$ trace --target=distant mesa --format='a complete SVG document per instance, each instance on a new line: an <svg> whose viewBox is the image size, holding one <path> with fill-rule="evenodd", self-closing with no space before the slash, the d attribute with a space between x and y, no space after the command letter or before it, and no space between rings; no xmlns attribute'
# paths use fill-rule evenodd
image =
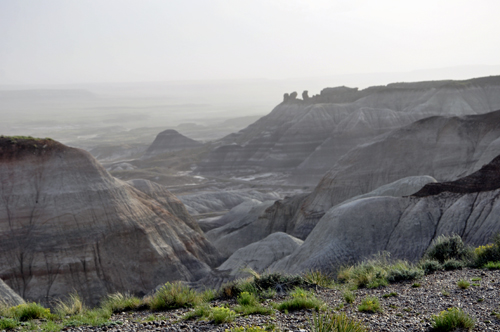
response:
<svg viewBox="0 0 500 332"><path fill-rule="evenodd" d="M213 267L220 264L219 254L204 236L194 220L187 212L183 204L164 188L145 180L134 181L130 184L114 178L86 151L68 147L56 141L43 139L0 137L0 261L0 277L11 288L25 299L46 303L50 299L63 297L75 291L90 305L95 304L106 294L119 291L143 295L162 283L176 280L195 281L206 276Z"/></svg>
<svg viewBox="0 0 500 332"><path fill-rule="evenodd" d="M199 147L203 145L202 143L185 136L181 134L177 131L172 129L168 129L158 134L153 142L149 147L141 158L142 159L147 159L155 156L161 154L195 148Z"/></svg>

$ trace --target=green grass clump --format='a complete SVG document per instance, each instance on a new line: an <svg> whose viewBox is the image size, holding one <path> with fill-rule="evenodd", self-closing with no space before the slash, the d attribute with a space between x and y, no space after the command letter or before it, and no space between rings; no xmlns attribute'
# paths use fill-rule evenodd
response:
<svg viewBox="0 0 500 332"><path fill-rule="evenodd" d="M70 316L82 313L85 309L85 308L81 299L78 294L74 293L76 294L70 294L67 300L65 301L58 301L58 302L55 308L55 312L61 317Z"/></svg>
<svg viewBox="0 0 500 332"><path fill-rule="evenodd" d="M411 264L405 261L398 261L388 267L387 277L386 277L389 282L392 283L410 280L414 280L423 277L424 273L422 269Z"/></svg>
<svg viewBox="0 0 500 332"><path fill-rule="evenodd" d="M498 262L490 262L486 263L483 267L489 270L496 270L500 269L500 261L496 261Z"/></svg>
<svg viewBox="0 0 500 332"><path fill-rule="evenodd" d="M102 308L96 308L89 310L85 310L81 313L76 315L71 316L70 318L63 321L63 326L73 327L85 325L95 326L99 326L104 325L110 323L109 319L111 318L112 312L109 310Z"/></svg>
<svg viewBox="0 0 500 332"><path fill-rule="evenodd" d="M367 297L362 300L362 302L358 307L358 311L363 312L369 312L373 313L382 311L379 300L377 297Z"/></svg>
<svg viewBox="0 0 500 332"><path fill-rule="evenodd" d="M35 319L48 319L52 316L49 309L44 307L39 304L35 303L24 303L26 304L21 304L17 306L9 308L6 313L10 317L23 322Z"/></svg>
<svg viewBox="0 0 500 332"><path fill-rule="evenodd" d="M41 324L39 328L44 332L56 332L60 331L63 327L63 325L52 320L49 320Z"/></svg>
<svg viewBox="0 0 500 332"><path fill-rule="evenodd" d="M473 256L473 250L465 245L459 235L455 234L450 236L441 235L433 241L426 252L425 257L429 259L438 261L441 264L448 260L453 259L460 261L465 261L469 259Z"/></svg>
<svg viewBox="0 0 500 332"><path fill-rule="evenodd" d="M395 292L391 292L391 293L384 294L383 297L383 298L396 297L399 295Z"/></svg>
<svg viewBox="0 0 500 332"><path fill-rule="evenodd" d="M210 317L213 321L216 324L220 324L225 323L232 322L236 316L236 313L228 308L222 307L216 307L212 308Z"/></svg>
<svg viewBox="0 0 500 332"><path fill-rule="evenodd" d="M304 276L305 280L311 284L321 286L319 287L331 288L335 283L334 278L330 275L326 273L324 273L318 270L314 271L307 272Z"/></svg>
<svg viewBox="0 0 500 332"><path fill-rule="evenodd" d="M465 289L469 288L470 284L468 281L462 279L457 282L457 286L461 289Z"/></svg>
<svg viewBox="0 0 500 332"><path fill-rule="evenodd" d="M167 283L157 291L149 301L149 306L151 310L156 311L180 308L194 307L197 304L201 302L201 296L195 291L179 282L173 283Z"/></svg>
<svg viewBox="0 0 500 332"><path fill-rule="evenodd" d="M239 305L234 308L235 311L240 314L245 316L254 314L269 315L273 313L273 310L270 308L263 307L259 302L255 294L246 292L242 292L238 297L237 301Z"/></svg>
<svg viewBox="0 0 500 332"><path fill-rule="evenodd" d="M321 300L317 299L315 295L311 292L305 290L301 288L297 288L290 293L291 298L280 303L275 308L281 311L293 311L305 309L314 309L317 311L325 305Z"/></svg>
<svg viewBox="0 0 500 332"><path fill-rule="evenodd" d="M226 329L227 332L261 332L268 331L268 329L257 326L246 326L244 327L235 327L228 330Z"/></svg>
<svg viewBox="0 0 500 332"><path fill-rule="evenodd" d="M343 298L346 303L351 304L355 301L355 295L352 291L348 290L344 290L342 293Z"/></svg>
<svg viewBox="0 0 500 332"><path fill-rule="evenodd" d="M313 313L313 320L309 322L311 330L311 332L368 332L367 328L360 322L348 317L345 313L338 314L332 313L319 314L317 315Z"/></svg>
<svg viewBox="0 0 500 332"><path fill-rule="evenodd" d="M475 261L475 265L478 267L482 267L489 262L493 262L500 261L500 234L495 234L492 239L493 243L478 247L474 249Z"/></svg>
<svg viewBox="0 0 500 332"><path fill-rule="evenodd" d="M441 332L453 331L460 328L468 329L472 329L475 324L475 320L467 314L461 309L454 307L447 310L443 311L438 315L432 315L432 326L434 331Z"/></svg>
<svg viewBox="0 0 500 332"><path fill-rule="evenodd" d="M185 320L196 319L200 319L205 317L209 317L211 314L212 310L208 303L203 303L201 304L196 306L193 311L187 313L183 318Z"/></svg>
<svg viewBox="0 0 500 332"><path fill-rule="evenodd" d="M114 313L126 311L145 309L146 307L141 299L138 298L127 293L123 294L118 292L107 296L105 300L102 302L101 307L105 308L109 310Z"/></svg>
<svg viewBox="0 0 500 332"><path fill-rule="evenodd" d="M0 330L6 330L13 329L20 325L20 323L18 320L10 318L1 318L0 321Z"/></svg>

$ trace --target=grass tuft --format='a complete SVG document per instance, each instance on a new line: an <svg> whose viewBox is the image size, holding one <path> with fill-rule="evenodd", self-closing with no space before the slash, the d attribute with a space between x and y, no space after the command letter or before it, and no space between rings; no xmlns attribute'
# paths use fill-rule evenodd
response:
<svg viewBox="0 0 500 332"><path fill-rule="evenodd" d="M475 324L475 320L461 309L454 307L447 310L442 311L439 315L432 315L432 326L434 331L441 332L453 331L460 328L468 329L472 329Z"/></svg>
<svg viewBox="0 0 500 332"><path fill-rule="evenodd" d="M313 319L309 323L312 332L368 332L367 328L360 322L351 318L347 317L346 313L337 314L333 313L317 314L313 313Z"/></svg>
<svg viewBox="0 0 500 332"><path fill-rule="evenodd" d="M109 310L114 313L135 310L146 309L146 305L144 304L142 300L128 293L120 293L118 292L107 296L107 298L102 302L101 307Z"/></svg>
<svg viewBox="0 0 500 332"><path fill-rule="evenodd" d="M290 293L291 298L280 303L275 308L281 311L293 311L305 309L314 309L318 311L325 305L321 300L317 299L315 295L311 292L305 290L301 288L297 288Z"/></svg>
<svg viewBox="0 0 500 332"><path fill-rule="evenodd" d="M81 299L78 294L74 293L69 295L68 299L65 301L61 300L57 302L55 309L56 313L61 317L70 316L82 313L86 309Z"/></svg>
<svg viewBox="0 0 500 332"><path fill-rule="evenodd" d="M358 311L363 312L368 312L373 313L382 311L379 300L377 297L367 297L362 300L362 302L358 307Z"/></svg>
<svg viewBox="0 0 500 332"><path fill-rule="evenodd" d="M195 291L179 282L173 283L167 283L158 290L153 296L150 300L149 305L150 309L154 311L166 310L170 309L194 307L197 304L201 302L201 296Z"/></svg>
<svg viewBox="0 0 500 332"><path fill-rule="evenodd" d="M462 279L457 282L457 286L461 289L466 289L470 287L470 283L467 281Z"/></svg>

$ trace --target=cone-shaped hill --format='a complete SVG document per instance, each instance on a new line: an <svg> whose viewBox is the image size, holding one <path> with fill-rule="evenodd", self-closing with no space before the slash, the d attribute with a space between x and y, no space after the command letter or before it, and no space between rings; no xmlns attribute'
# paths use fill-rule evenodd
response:
<svg viewBox="0 0 500 332"><path fill-rule="evenodd" d="M155 156L160 154L194 148L199 147L203 144L202 143L185 136L181 134L175 130L171 129L168 129L158 134L153 142L148 148L142 157L142 159L147 159Z"/></svg>
<svg viewBox="0 0 500 332"><path fill-rule="evenodd" d="M117 291L130 291L137 294L144 294L165 281L181 280L192 281L205 276L211 267L219 263L218 253L194 224L183 206L172 194L172 199L160 201L127 183L114 178L86 151L68 147L50 139L16 138L0 137L0 239L0 276L9 286L26 299L44 302L76 291L90 304L94 304L106 294Z"/></svg>

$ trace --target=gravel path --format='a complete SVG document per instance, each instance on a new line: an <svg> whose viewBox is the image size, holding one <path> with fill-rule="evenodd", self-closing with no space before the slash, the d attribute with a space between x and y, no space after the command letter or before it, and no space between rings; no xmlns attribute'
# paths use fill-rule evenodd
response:
<svg viewBox="0 0 500 332"><path fill-rule="evenodd" d="M431 316L451 307L459 307L476 318L476 326L472 331L500 331L500 320L492 312L500 312L500 271L487 271L471 269L465 269L457 271L438 272L418 280L420 287L413 287L414 282L400 283L377 289L362 289L355 291L356 297L355 302L350 305L345 304L340 289L318 289L316 294L326 302L330 309L334 309L338 312L344 312L350 317L355 317L365 323L371 331L431 331ZM309 321L312 316L312 311L306 310L286 314L279 312L271 316L254 315L245 317L237 317L233 323L216 325L211 322L203 321L184 321L181 317L191 309L178 309L165 312L153 313L147 311L116 314L111 320L122 321L120 325L104 327L90 327L66 328L67 331L107 331L111 332L120 331L224 331L232 327L249 325L272 326L282 331L309 331ZM375 296L379 298L383 311L373 314L358 312L357 307L365 296ZM457 282L462 279L469 281L472 285L467 289L459 289ZM234 301L218 301L212 305L228 304L234 307ZM384 298L383 294L394 293L399 295ZM478 281L471 281L480 278Z"/></svg>

